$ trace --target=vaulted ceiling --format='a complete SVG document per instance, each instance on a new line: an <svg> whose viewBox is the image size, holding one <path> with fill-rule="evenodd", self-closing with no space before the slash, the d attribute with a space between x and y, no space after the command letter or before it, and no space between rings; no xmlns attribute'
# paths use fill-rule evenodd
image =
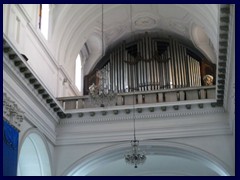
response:
<svg viewBox="0 0 240 180"><path fill-rule="evenodd" d="M104 46L106 51L117 43L131 36L131 24L135 34L147 31L150 32L157 32L161 35L171 35L183 37L191 42L211 60L215 63L218 55L219 17L219 5L174 5L164 5L160 4L156 5L133 5L132 18L131 22L130 5L115 4L113 5L104 5ZM52 24L52 31L50 41L54 46L55 53L60 64L64 66L68 72L73 73L72 69L77 55L82 48L85 42L88 44L90 55L85 64L85 74L89 72L101 57L102 47L101 40L102 42L101 30L102 16L101 5L54 5ZM201 112L201 110L186 110L190 113L181 118L175 114L171 110L166 113L173 114L171 117L173 121L169 121L168 115L162 116L158 126L148 119L145 124L139 121L141 125L139 129L143 132L142 135L143 139L154 139L151 137L170 137L189 136L216 134L221 134L228 127L224 121L228 118L230 122L236 120L232 110L225 116L217 110L207 117L200 114L194 118L188 115L193 112ZM85 114L84 118L92 119L88 125L84 124L86 119L81 118L76 112L72 119L68 118L62 119L57 131L57 145L85 142L98 142L99 139L106 141L116 141L115 137L117 137L117 141L124 140L130 135L125 132L130 132L131 126L128 126L127 121L122 121L123 112L118 120L114 114L109 114L113 121L110 122L107 117L105 122L100 119L101 123L95 123L99 117L91 117ZM145 172L141 171L141 165L134 173L125 163L122 157L119 161L112 162L107 165L101 165L93 171L89 175L99 174L99 171L106 172L112 169L111 173L116 174L119 166L123 166L119 173L125 173L128 175L189 175L201 173L201 169L206 175L218 175L211 169L207 168L205 164L197 164L190 159L186 159L164 155L157 156L151 152L145 165L149 166ZM234 107L232 102L235 97L235 92L231 89L235 88L234 77L234 62L228 68L226 77L232 78L230 82L226 81L226 87L220 84L220 91L225 88L225 101L232 106L227 106L228 110ZM187 167L190 172L183 172L183 167ZM121 129L115 134L111 134L116 130L115 128ZM109 139L106 138L106 130L108 130ZM50 96L47 94L43 94L42 98ZM218 125L213 133L213 126ZM50 104L51 108L55 106L57 104ZM39 93L45 91L40 88ZM143 126L148 130L140 128ZM229 70L232 71L229 77ZM225 79L225 69L223 74ZM169 171L170 164L172 169ZM180 128L181 132L175 126ZM67 124L72 126L64 126ZM139 134L140 139L142 134ZM162 162L169 162L163 164Z"/></svg>
<svg viewBox="0 0 240 180"><path fill-rule="evenodd" d="M131 7L130 4L105 4L103 7L104 11L103 15L104 33L103 38L105 51L125 39L129 38L130 35L145 32L153 32L163 36L168 35L178 36L191 42L213 62L216 63L216 58L218 46L218 33L219 5L209 4L152 4L132 4L132 11L130 11ZM72 5L55 5L53 11L53 25L51 42L53 43L57 58L60 64L67 68L65 69L70 72L74 65L77 55L83 47L84 43L87 43L90 54L85 64L84 70L86 75L100 59L102 52L102 4L74 4Z"/></svg>

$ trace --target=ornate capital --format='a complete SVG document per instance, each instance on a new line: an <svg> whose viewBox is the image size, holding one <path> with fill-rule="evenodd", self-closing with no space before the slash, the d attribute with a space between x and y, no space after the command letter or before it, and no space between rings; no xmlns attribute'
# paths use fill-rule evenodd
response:
<svg viewBox="0 0 240 180"><path fill-rule="evenodd" d="M6 120L13 126L19 130L20 127L22 122L23 122L24 116L24 112L20 110L15 102L13 101L8 97L7 97L6 93L3 93L3 114Z"/></svg>

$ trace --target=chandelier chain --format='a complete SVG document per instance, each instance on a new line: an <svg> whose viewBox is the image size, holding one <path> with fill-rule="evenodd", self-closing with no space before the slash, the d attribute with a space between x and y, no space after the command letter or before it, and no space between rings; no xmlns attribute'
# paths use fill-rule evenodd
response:
<svg viewBox="0 0 240 180"><path fill-rule="evenodd" d="M140 150L139 145L139 140L136 139L136 132L135 123L136 119L135 112L135 103L136 99L135 94L135 88L134 86L129 90L132 90L133 96L133 118L134 130L133 134L134 138L135 139L131 140L131 151L127 153L124 155L125 159L125 162L131 165L134 165L135 169L136 167L137 169L138 165L142 164L146 161L146 157L145 152ZM132 28L132 3L130 6L131 25L131 34L133 37Z"/></svg>
<svg viewBox="0 0 240 180"><path fill-rule="evenodd" d="M101 69L96 71L96 81L91 84L93 85L89 86L89 95L91 104L95 106L105 107L111 105L111 106L116 105L117 95L117 94L114 90L110 88L110 83L107 82L110 72L110 66L105 66ZM101 8L102 15L101 13L102 19L101 25L102 35L102 57L100 58L103 58L105 54L104 41L104 6L102 3Z"/></svg>
<svg viewBox="0 0 240 180"><path fill-rule="evenodd" d="M101 7L102 7L102 27L101 25L102 31L102 58L104 55L104 41L103 30L104 22L103 24L104 20L104 16L103 14L104 12L103 13L104 9L103 5L104 7L103 3Z"/></svg>
<svg viewBox="0 0 240 180"><path fill-rule="evenodd" d="M135 99L136 101L135 94L135 89L133 89L133 114L134 128L134 141L136 141L136 136L135 123L136 118L135 115Z"/></svg>

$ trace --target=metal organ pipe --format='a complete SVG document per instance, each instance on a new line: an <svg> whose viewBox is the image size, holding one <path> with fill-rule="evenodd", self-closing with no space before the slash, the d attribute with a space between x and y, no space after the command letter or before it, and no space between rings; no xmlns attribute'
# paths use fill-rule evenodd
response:
<svg viewBox="0 0 240 180"><path fill-rule="evenodd" d="M174 45L173 46L174 50L173 48L174 55L174 59L175 65L174 63L175 67L175 73L176 83L176 87L179 88L180 84L179 76L178 65L178 60L177 51L175 50L177 50L175 41L173 41L174 43L173 42Z"/></svg>
<svg viewBox="0 0 240 180"><path fill-rule="evenodd" d="M116 70L115 65L116 67L115 63L116 65L115 58L115 51L113 51L112 55L111 53L112 57L113 67L112 71L113 77L113 90L116 91L117 91L116 80Z"/></svg>
<svg viewBox="0 0 240 180"><path fill-rule="evenodd" d="M178 68L177 66L178 70L178 74L179 82L179 87L182 87L182 83L181 68L180 60L179 53L180 55L179 48L179 47L176 41L174 41L175 43L176 50L177 62L178 66L177 64Z"/></svg>
<svg viewBox="0 0 240 180"><path fill-rule="evenodd" d="M156 84L156 74L155 76L156 72L156 68L155 63L156 61L154 59L154 51L155 53L153 46L154 48L154 44L152 38L150 44L151 42L151 56L152 62L151 60L152 68L152 90L155 90Z"/></svg>
<svg viewBox="0 0 240 180"><path fill-rule="evenodd" d="M140 83L141 91L145 91L144 84L144 64L142 63L144 63L141 59L139 63L141 73L140 74ZM139 58L143 57L142 56L142 52L141 54L142 50L142 41L138 41L138 48Z"/></svg>
<svg viewBox="0 0 240 180"><path fill-rule="evenodd" d="M153 74L152 59L152 51L151 47L152 49L151 44L151 38L152 37L148 36L148 52L149 56L148 59L150 71L149 77L150 75L150 83L149 81L150 85L150 89L153 90Z"/></svg>
<svg viewBox="0 0 240 180"><path fill-rule="evenodd" d="M200 66L200 62L198 62L198 84L196 85L201 86L201 77Z"/></svg>
<svg viewBox="0 0 240 180"><path fill-rule="evenodd" d="M142 66L142 70L143 84L142 83L144 91L148 90L147 89L147 86L146 83L147 85L146 81L147 83L146 78L146 72L147 74L146 67L146 63L143 59L145 58L144 47L144 41L141 41L141 53L142 61L141 59Z"/></svg>
<svg viewBox="0 0 240 180"><path fill-rule="evenodd" d="M197 62L193 60L194 64L194 76L195 86L197 86Z"/></svg>
<svg viewBox="0 0 240 180"><path fill-rule="evenodd" d="M171 38L169 41L162 41L159 39L154 39L146 33L143 38L138 40L132 45L127 45L125 41L117 48L110 53L109 62L104 67L107 71L107 79L105 83L109 90L120 92L129 92L136 88L140 91L157 90L164 88L177 88L184 87L201 86L201 80L200 65L199 61L194 58L189 54L187 54L187 49L184 45L180 44L175 40ZM158 43L162 42L158 48ZM137 50L137 53L132 51ZM163 49L157 49L159 48L165 48Z"/></svg>
<svg viewBox="0 0 240 180"><path fill-rule="evenodd" d="M145 60L147 64L147 80L148 90L151 90L151 73L150 66L149 51L149 40L148 35L146 32L145 41L146 46L145 50L146 54L146 58Z"/></svg>
<svg viewBox="0 0 240 180"><path fill-rule="evenodd" d="M190 80L190 87L194 86L193 85L193 74L192 76L193 73L192 68L193 70L192 65L192 63L191 58L192 57L188 56L188 61L189 75L188 73Z"/></svg>
<svg viewBox="0 0 240 180"><path fill-rule="evenodd" d="M186 50L181 44L181 54L182 66L183 70L182 68L183 74L184 83L183 86L186 87L187 87L187 78L186 69L186 65L187 63L185 58L186 56Z"/></svg>
<svg viewBox="0 0 240 180"><path fill-rule="evenodd" d="M124 87L123 92L128 92L128 74L127 67L127 63L124 62L127 60L127 57L126 44L127 43L123 42L122 47L122 51L123 55L122 59L123 67L123 76L124 84L123 89Z"/></svg>
<svg viewBox="0 0 240 180"><path fill-rule="evenodd" d="M169 58L168 62L169 76L169 88L172 89L173 87L172 71L171 65L172 63L171 64L170 54L169 47L167 47L167 57Z"/></svg>
<svg viewBox="0 0 240 180"><path fill-rule="evenodd" d="M185 87L184 75L183 66L182 51L182 49L180 45L178 45L179 52L179 56L180 70L181 74L180 72L181 78L181 87Z"/></svg>
<svg viewBox="0 0 240 180"><path fill-rule="evenodd" d="M169 59L171 67L172 82L172 87L175 88L175 73L174 66L174 62L173 57L174 59L173 54L172 43L170 39L170 44L168 48L168 49L170 60Z"/></svg>
<svg viewBox="0 0 240 180"><path fill-rule="evenodd" d="M195 68L195 63L192 57L191 59L193 71L192 70L193 75L192 73L193 79L193 86L197 85L196 84L196 80L195 76L196 78L195 73L196 75Z"/></svg>
<svg viewBox="0 0 240 180"><path fill-rule="evenodd" d="M173 52L172 56L173 55L174 68L175 72L175 82L176 88L179 88L179 75L178 70L177 57L176 52L175 41L172 40L173 44L172 42L173 49L172 53Z"/></svg>
<svg viewBox="0 0 240 180"><path fill-rule="evenodd" d="M146 57L145 47L146 45L145 38L143 38L142 45L142 56L143 60L142 58L143 62L143 66L144 80L144 88L146 92L148 90L147 77L148 72L147 69L148 71L147 66L147 62L145 61Z"/></svg>
<svg viewBox="0 0 240 180"><path fill-rule="evenodd" d="M160 89L160 71L159 62L156 60L160 57L157 50L157 42L155 41L154 43L155 47L154 45L155 58L155 62L154 60L155 65L155 69L156 69L155 73L155 77L156 81L155 84L155 88L156 90Z"/></svg>
<svg viewBox="0 0 240 180"><path fill-rule="evenodd" d="M142 88L142 76L141 71L142 73L141 66L141 61L139 61L137 65L138 71L138 89L139 91L143 91ZM141 42L137 41L137 58L141 57L140 56L139 54L140 50L140 43Z"/></svg>
<svg viewBox="0 0 240 180"><path fill-rule="evenodd" d="M155 88L157 91L159 84L159 70L158 63L156 59L157 57L156 58L157 54L156 55L157 51L157 43L154 39L153 41L153 45L154 59L153 64L154 62L155 75L154 73L155 77Z"/></svg>
<svg viewBox="0 0 240 180"><path fill-rule="evenodd" d="M164 88L165 90L166 84L166 79L165 66L165 62L163 61L161 64L162 68L162 88ZM162 55L162 59L164 60L164 53Z"/></svg>
<svg viewBox="0 0 240 180"><path fill-rule="evenodd" d="M117 48L117 72L118 80L117 78L118 86L118 92L121 92L121 68L120 53L120 48L121 47Z"/></svg>

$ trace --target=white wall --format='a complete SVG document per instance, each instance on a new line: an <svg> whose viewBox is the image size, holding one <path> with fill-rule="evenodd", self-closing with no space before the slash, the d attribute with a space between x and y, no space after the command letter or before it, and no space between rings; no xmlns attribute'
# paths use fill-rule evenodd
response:
<svg viewBox="0 0 240 180"><path fill-rule="evenodd" d="M49 42L45 40L43 36L38 28L38 4L31 4L17 5L12 4L10 5L3 5L3 32L10 40L20 53L25 54L28 58L28 63L37 76L45 85L54 97L58 97L68 95L73 96L78 92L74 90L74 84L70 77L60 68L58 63L55 57L53 56L54 52L53 52L54 48L50 48ZM62 79L58 77L60 73L63 75L65 79L68 79L69 87L63 86ZM52 52L48 49L53 49ZM65 92L65 94L62 93Z"/></svg>
<svg viewBox="0 0 240 180"><path fill-rule="evenodd" d="M203 150L210 154L214 156L218 159L226 164L231 170L233 175L235 167L235 158L234 149L233 136L231 135L225 136L219 135L221 136L212 136L200 137L172 139L157 140L155 141L160 143L163 141L180 143L192 146L201 150ZM72 165L78 160L89 154L102 148L107 147L111 145L115 145L118 143L101 143L97 144L85 144L79 145L57 146L55 149L55 161L54 163L56 167L56 175L61 175ZM121 143L123 142L118 142Z"/></svg>
<svg viewBox="0 0 240 180"><path fill-rule="evenodd" d="M55 147L55 162L54 160L55 168L56 170L55 175L62 175L63 172L67 169L75 162L79 159L86 155L99 149L111 145L111 143L105 143L97 144L97 143L95 144L70 145L64 146L59 146Z"/></svg>
<svg viewBox="0 0 240 180"><path fill-rule="evenodd" d="M235 167L235 144L234 140L233 135L220 135L218 136L208 136L204 137L186 138L182 138L170 140L169 141L173 142L177 142L182 143L196 147L210 153L211 154L217 157L217 158L225 163L231 168L234 173Z"/></svg>

